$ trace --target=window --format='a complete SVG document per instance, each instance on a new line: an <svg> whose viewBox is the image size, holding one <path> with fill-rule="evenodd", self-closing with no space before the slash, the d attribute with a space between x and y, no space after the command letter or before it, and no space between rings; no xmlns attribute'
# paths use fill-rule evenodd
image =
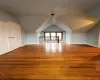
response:
<svg viewBox="0 0 100 80"><path fill-rule="evenodd" d="M45 38L44 39L48 41L49 39L50 41L50 33L45 33Z"/></svg>
<svg viewBox="0 0 100 80"><path fill-rule="evenodd" d="M57 33L57 35L59 38L59 40L62 40L62 33Z"/></svg>
<svg viewBox="0 0 100 80"><path fill-rule="evenodd" d="M59 40L62 41L63 39L63 32L44 32L44 40L48 40L52 41L57 40L57 37L59 37Z"/></svg>
<svg viewBox="0 0 100 80"><path fill-rule="evenodd" d="M51 33L51 40L56 40L56 33Z"/></svg>

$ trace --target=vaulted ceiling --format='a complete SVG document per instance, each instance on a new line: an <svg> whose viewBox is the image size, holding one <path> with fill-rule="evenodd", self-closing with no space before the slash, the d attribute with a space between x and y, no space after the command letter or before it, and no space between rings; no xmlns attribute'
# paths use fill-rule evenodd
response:
<svg viewBox="0 0 100 80"><path fill-rule="evenodd" d="M71 31L78 31L82 32L87 31L95 25L99 20L94 17L90 16L87 12L89 12L87 11L94 7L98 4L99 6L100 0L0 0L0 9L5 11L15 16L19 21L21 25L25 30L27 32L33 32L37 30L48 18L51 18L50 14L53 13L57 14L55 16L56 22L58 22L62 24L64 24L68 26L73 30Z"/></svg>

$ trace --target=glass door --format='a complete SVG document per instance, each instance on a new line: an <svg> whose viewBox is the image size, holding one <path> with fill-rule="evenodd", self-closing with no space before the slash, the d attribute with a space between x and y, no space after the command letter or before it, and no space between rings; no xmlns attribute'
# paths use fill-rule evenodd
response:
<svg viewBox="0 0 100 80"><path fill-rule="evenodd" d="M59 37L59 40L62 40L62 33L60 32L58 34L57 32L57 36Z"/></svg>
<svg viewBox="0 0 100 80"><path fill-rule="evenodd" d="M45 37L44 35L45 38L44 38L46 41L50 40L50 33L45 33Z"/></svg>
<svg viewBox="0 0 100 80"><path fill-rule="evenodd" d="M56 40L56 34L57 33L53 32L51 34L51 40L54 40L52 41Z"/></svg>
<svg viewBox="0 0 100 80"><path fill-rule="evenodd" d="M63 32L44 32L44 40L47 41L56 41L57 40L62 41L63 39ZM59 40L58 38L59 36Z"/></svg>

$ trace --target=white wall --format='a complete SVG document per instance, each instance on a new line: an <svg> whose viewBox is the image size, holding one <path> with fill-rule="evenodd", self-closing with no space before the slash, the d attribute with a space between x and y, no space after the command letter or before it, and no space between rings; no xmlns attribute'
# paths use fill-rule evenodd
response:
<svg viewBox="0 0 100 80"><path fill-rule="evenodd" d="M44 31L40 33L42 34L39 35L44 36L44 32L49 32L50 31L51 32L53 31L56 32L54 31L59 32L63 32L63 40L64 42L68 41L68 37L67 36L67 41L66 38L66 33L68 35L68 33L67 33L56 25L54 25L54 24L50 26L43 30ZM70 42L68 42L68 43L69 43Z"/></svg>
<svg viewBox="0 0 100 80"><path fill-rule="evenodd" d="M44 17L43 15L39 16L33 16L21 17L19 20L22 26L26 32L25 35L26 33L26 44L34 44L38 43L38 39L36 31L48 18L48 16ZM86 44L94 46L98 46L98 37L99 33L98 35L99 32L97 32L99 29L96 30L92 29L87 33L83 33L79 32L81 33L72 32L72 34L70 33L66 33L66 42L70 43L71 44ZM78 25L79 24L75 25L78 26ZM83 25L83 20L82 23ZM23 37L22 39L24 40ZM95 27L97 27L96 25ZM76 22L76 19L75 20Z"/></svg>
<svg viewBox="0 0 100 80"><path fill-rule="evenodd" d="M100 44L98 44L98 41L100 43L100 35L99 34L100 30L99 25L100 27L100 23L96 25L86 33L77 32L67 33L66 34L66 42L72 44L86 44L96 47L98 47ZM24 40L24 43L29 44L37 44L38 43L38 39L37 34L36 32L32 32L30 33L29 32L25 33L26 35L25 34L26 38L25 36L24 39L21 40ZM25 37L26 39L26 43L25 41Z"/></svg>
<svg viewBox="0 0 100 80"><path fill-rule="evenodd" d="M99 36L100 28L100 22L97 24L91 29L87 32L87 44L95 47L98 47L99 43L98 45L99 40L100 42L99 38L100 34Z"/></svg>
<svg viewBox="0 0 100 80"><path fill-rule="evenodd" d="M26 44L37 44L38 43L38 39L36 31L35 33L26 33Z"/></svg>
<svg viewBox="0 0 100 80"><path fill-rule="evenodd" d="M21 36L22 42L22 46L26 45L26 33L22 27L21 30Z"/></svg>
<svg viewBox="0 0 100 80"><path fill-rule="evenodd" d="M42 31L57 31L55 32L60 31L65 31L63 30L56 25L52 25L48 27L44 30Z"/></svg>
<svg viewBox="0 0 100 80"><path fill-rule="evenodd" d="M100 23L99 21L96 25L87 32L85 33L72 33L71 38L71 44L85 44L96 47L100 47Z"/></svg>
<svg viewBox="0 0 100 80"><path fill-rule="evenodd" d="M71 33L67 33L66 31L66 43L71 44Z"/></svg>
<svg viewBox="0 0 100 80"><path fill-rule="evenodd" d="M87 37L86 33L78 33L74 32L76 33L73 32L71 35L71 44L86 44L86 37Z"/></svg>
<svg viewBox="0 0 100 80"><path fill-rule="evenodd" d="M100 23L97 25L93 27L95 28L93 28L86 33L80 33L82 32L75 33L77 32L70 33L66 33L66 42L72 44L86 44L96 47L100 46L100 44L98 44L98 41L100 43ZM38 39L36 31L35 33L26 33L26 43L29 44L37 44L38 43Z"/></svg>
<svg viewBox="0 0 100 80"><path fill-rule="evenodd" d="M99 31L99 37L98 44L98 48L100 48L100 29Z"/></svg>
<svg viewBox="0 0 100 80"><path fill-rule="evenodd" d="M37 33L26 33L26 44L38 44L39 42L38 38ZM67 43L71 43L71 33L66 33L64 36L67 38L63 40ZM43 37L42 33L41 34ZM76 42L76 44L77 44L77 43Z"/></svg>
<svg viewBox="0 0 100 80"><path fill-rule="evenodd" d="M65 35L66 37L66 41L65 39L66 43L75 44L86 44L86 42L87 34L85 33L67 33L67 31ZM35 33L26 33L26 43L29 44L37 44L38 43L38 39L36 31Z"/></svg>

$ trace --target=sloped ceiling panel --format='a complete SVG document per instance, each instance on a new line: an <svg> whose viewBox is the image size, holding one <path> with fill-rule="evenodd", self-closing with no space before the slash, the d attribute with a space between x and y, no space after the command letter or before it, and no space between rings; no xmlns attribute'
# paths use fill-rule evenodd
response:
<svg viewBox="0 0 100 80"><path fill-rule="evenodd" d="M26 16L24 17L20 17L19 20L20 22L22 27L24 28L25 32L36 32L37 29L41 26L43 26L41 25L45 23L44 22L49 18L45 16Z"/></svg>
<svg viewBox="0 0 100 80"><path fill-rule="evenodd" d="M94 17L99 20L100 20L100 3L97 4L89 9L88 12L88 14Z"/></svg>
<svg viewBox="0 0 100 80"><path fill-rule="evenodd" d="M62 22L67 25L73 30L71 31L77 31L81 29L82 29L81 32L83 29L83 32L88 30L89 29L93 27L93 25L97 23L98 21L98 20L94 18L87 15L85 15L81 13L76 13L78 14L74 13L68 13L64 15L62 15L57 17L57 21Z"/></svg>

